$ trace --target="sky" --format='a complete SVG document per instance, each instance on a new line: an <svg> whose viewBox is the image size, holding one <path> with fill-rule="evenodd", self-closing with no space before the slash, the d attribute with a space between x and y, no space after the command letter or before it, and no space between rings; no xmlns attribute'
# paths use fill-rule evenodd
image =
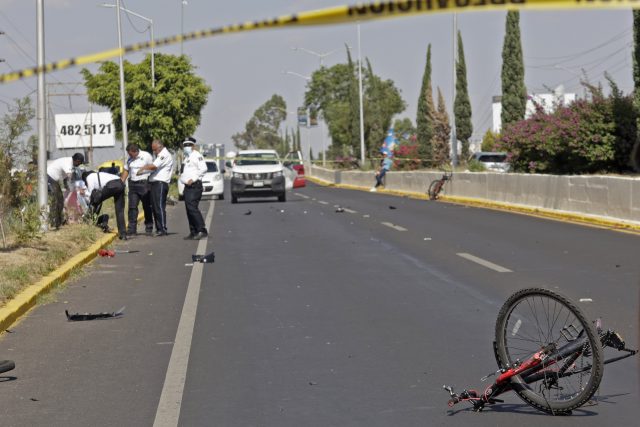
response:
<svg viewBox="0 0 640 427"><path fill-rule="evenodd" d="M308 76L319 67L319 57L292 48L298 47L321 53L333 52L324 59L325 67L346 61L345 44L350 46L357 57L357 24L265 30L216 37L184 43L183 49L212 90L195 135L200 142L225 144L228 152L232 145L231 136L241 131L256 109L274 94L284 96L289 112L285 126L296 127L295 109L303 102L306 80L287 72ZM544 93L563 84L566 92L583 94L580 79L584 68L591 82L605 84L604 71L608 72L625 93L632 91L632 12L625 10L592 10L588 11L538 11L521 13L521 28L525 67L525 80L529 93ZM452 39L454 18L452 14L441 13L361 23L361 54L370 60L375 73L385 79L393 79L408 107L397 118L410 117L415 124L417 99L425 66L427 45L432 44L432 85L441 88L450 112L453 75ZM257 19L262 19L342 4L337 0L187 0L184 6L181 0L124 0L122 6L154 20L155 38L188 32ZM463 37L475 138L479 139L491 126L492 97L500 94L500 67L506 12L457 13L457 26ZM117 47L116 11L98 6L103 0L45 0L45 51L47 62L93 53ZM34 66L36 55L36 0L0 0L0 52L0 74ZM84 93L78 67L46 75L52 94ZM36 78L0 85L0 116L13 99L31 94L35 103ZM86 113L88 106L85 96L52 96L51 113ZM132 16L129 21L123 16L123 43L127 45L149 39L146 22ZM330 140L322 129L313 129L303 135L303 142L310 140L315 153ZM163 53L180 54L180 44L159 49ZM142 54L127 55L129 61L140 62Z"/></svg>

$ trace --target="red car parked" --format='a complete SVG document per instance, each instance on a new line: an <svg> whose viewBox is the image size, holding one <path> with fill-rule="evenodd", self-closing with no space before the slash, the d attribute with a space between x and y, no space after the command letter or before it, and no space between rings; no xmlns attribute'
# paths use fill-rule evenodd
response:
<svg viewBox="0 0 640 427"><path fill-rule="evenodd" d="M293 188L298 188L306 186L305 174L305 170L302 155L300 151L292 151L287 154L284 159L284 166L292 169L297 172L296 178L293 183Z"/></svg>

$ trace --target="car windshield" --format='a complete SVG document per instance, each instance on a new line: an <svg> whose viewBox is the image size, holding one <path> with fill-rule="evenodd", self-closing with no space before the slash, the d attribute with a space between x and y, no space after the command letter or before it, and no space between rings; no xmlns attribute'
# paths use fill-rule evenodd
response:
<svg viewBox="0 0 640 427"><path fill-rule="evenodd" d="M273 165L278 164L278 156L274 153L245 153L237 156L235 163L240 166L257 165Z"/></svg>
<svg viewBox="0 0 640 427"><path fill-rule="evenodd" d="M481 162L485 162L502 163L506 161L506 157L508 157L504 154L495 154L493 155L484 155L480 156L478 160Z"/></svg>
<svg viewBox="0 0 640 427"><path fill-rule="evenodd" d="M211 162L208 161L206 162L207 166L207 171L210 172L217 172L218 170L218 168L216 162L211 161Z"/></svg>

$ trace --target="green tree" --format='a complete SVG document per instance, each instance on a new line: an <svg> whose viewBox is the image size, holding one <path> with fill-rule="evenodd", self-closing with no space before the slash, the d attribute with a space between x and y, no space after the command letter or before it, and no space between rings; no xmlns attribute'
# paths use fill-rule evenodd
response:
<svg viewBox="0 0 640 427"><path fill-rule="evenodd" d="M636 111L640 111L640 10L633 10L633 74L635 91L634 92L634 105ZM640 133L635 138L633 149L630 160L633 167L636 171L640 171ZM640 132L640 119L638 119L637 128L638 132Z"/></svg>
<svg viewBox="0 0 640 427"><path fill-rule="evenodd" d="M360 127L360 85L357 71L360 64L353 61L351 57L351 53L349 48L347 48L347 53L349 72L349 96L348 100L349 131L350 137L349 146L353 149L350 151L360 157L361 146L360 141L361 136Z"/></svg>
<svg viewBox="0 0 640 427"><path fill-rule="evenodd" d="M155 54L155 88L152 87L149 75L150 63L149 54L142 62L135 64L125 61L124 65L125 77L125 93L127 113L128 139L148 149L153 139L160 139L170 148L175 147L187 137L193 134L200 123L202 110L206 104L210 88L203 79L195 74L195 68L186 55L178 56L163 54ZM94 103L108 108L112 114L118 137L122 138L120 93L119 86L119 66L113 62L104 62L97 73L93 75L87 68L81 71L87 88L89 100Z"/></svg>
<svg viewBox="0 0 640 427"><path fill-rule="evenodd" d="M472 110L468 92L467 75L466 64L462 36L458 30L458 58L456 64L456 94L454 106L454 110L456 131L456 138L462 142L461 156L464 162L469 158L469 140L473 133L472 114Z"/></svg>
<svg viewBox="0 0 640 427"><path fill-rule="evenodd" d="M490 129L488 129L483 137L481 145L481 151L489 152L496 151L497 142L499 141L500 137L500 133L495 133Z"/></svg>
<svg viewBox="0 0 640 427"><path fill-rule="evenodd" d="M280 95L274 94L271 98L258 108L245 126L245 130L232 136L232 140L239 149L255 148L260 149L276 149L282 146L282 139L279 132L280 125L286 118L286 103Z"/></svg>
<svg viewBox="0 0 640 427"><path fill-rule="evenodd" d="M434 133L432 140L433 154L433 165L440 167L449 163L450 159L450 148L451 128L447 111L443 95L439 87L437 88L438 97L438 107L435 114Z"/></svg>
<svg viewBox="0 0 640 427"><path fill-rule="evenodd" d="M502 89L502 111L501 115L502 127L504 128L511 123L524 119L526 110L527 94L524 79L524 66L519 23L519 12L515 11L508 11L506 18L506 29L502 54L502 58L503 62L501 75Z"/></svg>
<svg viewBox="0 0 640 427"><path fill-rule="evenodd" d="M431 81L431 44L428 44L426 65L423 77L422 84L418 100L416 121L417 135L418 153L424 164L431 164L432 158L432 148L431 143L434 133L435 110L433 101L433 97Z"/></svg>
<svg viewBox="0 0 640 427"><path fill-rule="evenodd" d="M406 104L402 99L399 91L391 80L383 80L374 74L369 60L367 59L366 77L365 106L365 143L368 157L372 158L377 154L391 125L393 116L401 112L406 108Z"/></svg>
<svg viewBox="0 0 640 427"><path fill-rule="evenodd" d="M404 118L395 120L393 125L396 136L400 144L404 144L411 143L415 138L416 133L416 129L412 122L410 118L406 117Z"/></svg>
<svg viewBox="0 0 640 427"><path fill-rule="evenodd" d="M32 145L27 141L23 140L24 135L32 129L31 122L35 117L35 111L28 96L23 98L14 100L14 104L9 106L7 112L0 121L0 148L3 154L4 160L9 170L17 165L23 166L31 156Z"/></svg>

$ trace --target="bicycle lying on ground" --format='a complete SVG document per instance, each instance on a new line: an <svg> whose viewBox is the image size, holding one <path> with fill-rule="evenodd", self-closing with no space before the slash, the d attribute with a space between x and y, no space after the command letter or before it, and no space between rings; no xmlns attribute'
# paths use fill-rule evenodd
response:
<svg viewBox="0 0 640 427"><path fill-rule="evenodd" d="M442 189L444 185L447 181L451 180L454 171L449 171L443 170L443 176L437 180L433 180L429 186L427 193L430 200L437 200Z"/></svg>
<svg viewBox="0 0 640 427"><path fill-rule="evenodd" d="M599 387L605 365L635 355L638 351L626 348L624 340L619 334L611 330L603 330L600 319L590 323L579 308L566 297L546 289L532 288L522 290L509 297L499 312L495 328L494 351L499 370L483 378L483 382L493 375L498 375L497 379L481 393L468 389L456 394L450 386L442 386L450 393L449 408L460 402L468 402L473 405L473 410L479 412L488 404L503 403L497 396L512 390L529 405L541 411L556 415L565 415L588 402ZM604 360L605 348L611 348L627 354Z"/></svg>

